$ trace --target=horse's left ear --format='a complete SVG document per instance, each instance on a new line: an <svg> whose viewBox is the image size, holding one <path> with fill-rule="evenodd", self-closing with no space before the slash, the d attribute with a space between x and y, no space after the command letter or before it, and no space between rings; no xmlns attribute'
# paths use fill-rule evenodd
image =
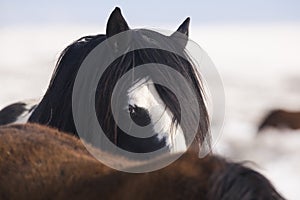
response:
<svg viewBox="0 0 300 200"><path fill-rule="evenodd" d="M122 32L125 31L129 30L129 27L126 21L122 15L121 11L119 7L116 7L112 13L111 14L108 20L106 30L106 36L109 37L113 36L114 35Z"/></svg>
<svg viewBox="0 0 300 200"><path fill-rule="evenodd" d="M189 30L190 18L188 17L170 37L181 45L181 47L185 47L187 43L189 34Z"/></svg>

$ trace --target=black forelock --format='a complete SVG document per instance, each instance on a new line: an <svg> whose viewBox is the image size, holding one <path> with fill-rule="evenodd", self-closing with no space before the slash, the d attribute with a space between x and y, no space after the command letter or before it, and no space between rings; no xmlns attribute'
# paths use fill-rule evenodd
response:
<svg viewBox="0 0 300 200"><path fill-rule="evenodd" d="M193 88L197 96L199 105L199 109L202 118L199 123L197 137L201 143L202 142L207 139L209 144L209 138L208 134L209 124L208 116L204 100L202 83L199 82L198 75L193 66L187 59L179 56L171 52L159 49L150 49L135 50L123 55L117 59L107 68L99 82L96 95L96 108L99 112L97 114L99 123L109 134L110 139L116 143L118 143L118 135L121 131L117 126L112 115L112 112L110 108L110 101L113 90L117 82L125 73L134 68L144 64L155 63L163 64L171 67L181 73L186 78ZM174 114L173 122L176 127L176 123L181 123L181 113L178 100L172 91L165 87L158 84L154 84L157 91L160 97L163 101L168 109ZM127 91L128 88L124 88L123 91Z"/></svg>

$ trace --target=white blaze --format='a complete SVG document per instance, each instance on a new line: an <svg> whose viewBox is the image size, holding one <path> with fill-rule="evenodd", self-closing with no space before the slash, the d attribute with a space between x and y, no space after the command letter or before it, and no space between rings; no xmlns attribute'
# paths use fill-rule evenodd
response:
<svg viewBox="0 0 300 200"><path fill-rule="evenodd" d="M154 130L153 131L158 134L158 139L167 138L167 144L171 152L174 153L185 151L187 148L184 135L180 125L176 126L172 126L172 120L173 116L172 112L168 109L160 97L155 88L154 84L151 80L143 79L136 83L129 89L128 94L129 99L128 102L129 105L135 105L142 108L146 109L149 113Z"/></svg>

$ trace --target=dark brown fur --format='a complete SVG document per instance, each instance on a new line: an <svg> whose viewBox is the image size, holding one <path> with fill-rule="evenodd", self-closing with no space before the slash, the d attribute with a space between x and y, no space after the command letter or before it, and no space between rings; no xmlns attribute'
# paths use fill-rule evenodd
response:
<svg viewBox="0 0 300 200"><path fill-rule="evenodd" d="M260 131L268 127L283 128L296 129L300 129L300 112L296 112L283 110L277 109L279 110L273 110L267 114L267 115L259 126L259 131Z"/></svg>
<svg viewBox="0 0 300 200"><path fill-rule="evenodd" d="M0 127L0 199L87 199L91 200L96 199L211 199L240 199L244 200L257 199L283 199L276 191L269 181L260 174L239 164L229 162L222 158L215 156L209 156L200 160L195 153L189 152L169 166L155 172L140 174L133 174L117 171L102 164L92 157L86 150L79 139L50 128L32 124L18 125ZM138 162L134 162L111 155L111 159L124 159L124 167L144 164ZM159 162L160 158L149 162ZM106 153L98 151L101 155Z"/></svg>

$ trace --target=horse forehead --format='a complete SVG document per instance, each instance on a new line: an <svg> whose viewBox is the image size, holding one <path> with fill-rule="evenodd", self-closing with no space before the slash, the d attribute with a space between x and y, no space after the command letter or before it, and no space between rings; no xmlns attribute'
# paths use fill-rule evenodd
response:
<svg viewBox="0 0 300 200"><path fill-rule="evenodd" d="M155 39L143 34L141 36L144 42L150 43L150 44L158 46L160 45L158 41L155 40Z"/></svg>
<svg viewBox="0 0 300 200"><path fill-rule="evenodd" d="M132 86L128 91L128 95L129 99L128 103L131 105L136 105L140 107L149 108L153 107L154 106L163 105L164 103L160 97L158 93L155 88L154 84L152 80L141 79Z"/></svg>

